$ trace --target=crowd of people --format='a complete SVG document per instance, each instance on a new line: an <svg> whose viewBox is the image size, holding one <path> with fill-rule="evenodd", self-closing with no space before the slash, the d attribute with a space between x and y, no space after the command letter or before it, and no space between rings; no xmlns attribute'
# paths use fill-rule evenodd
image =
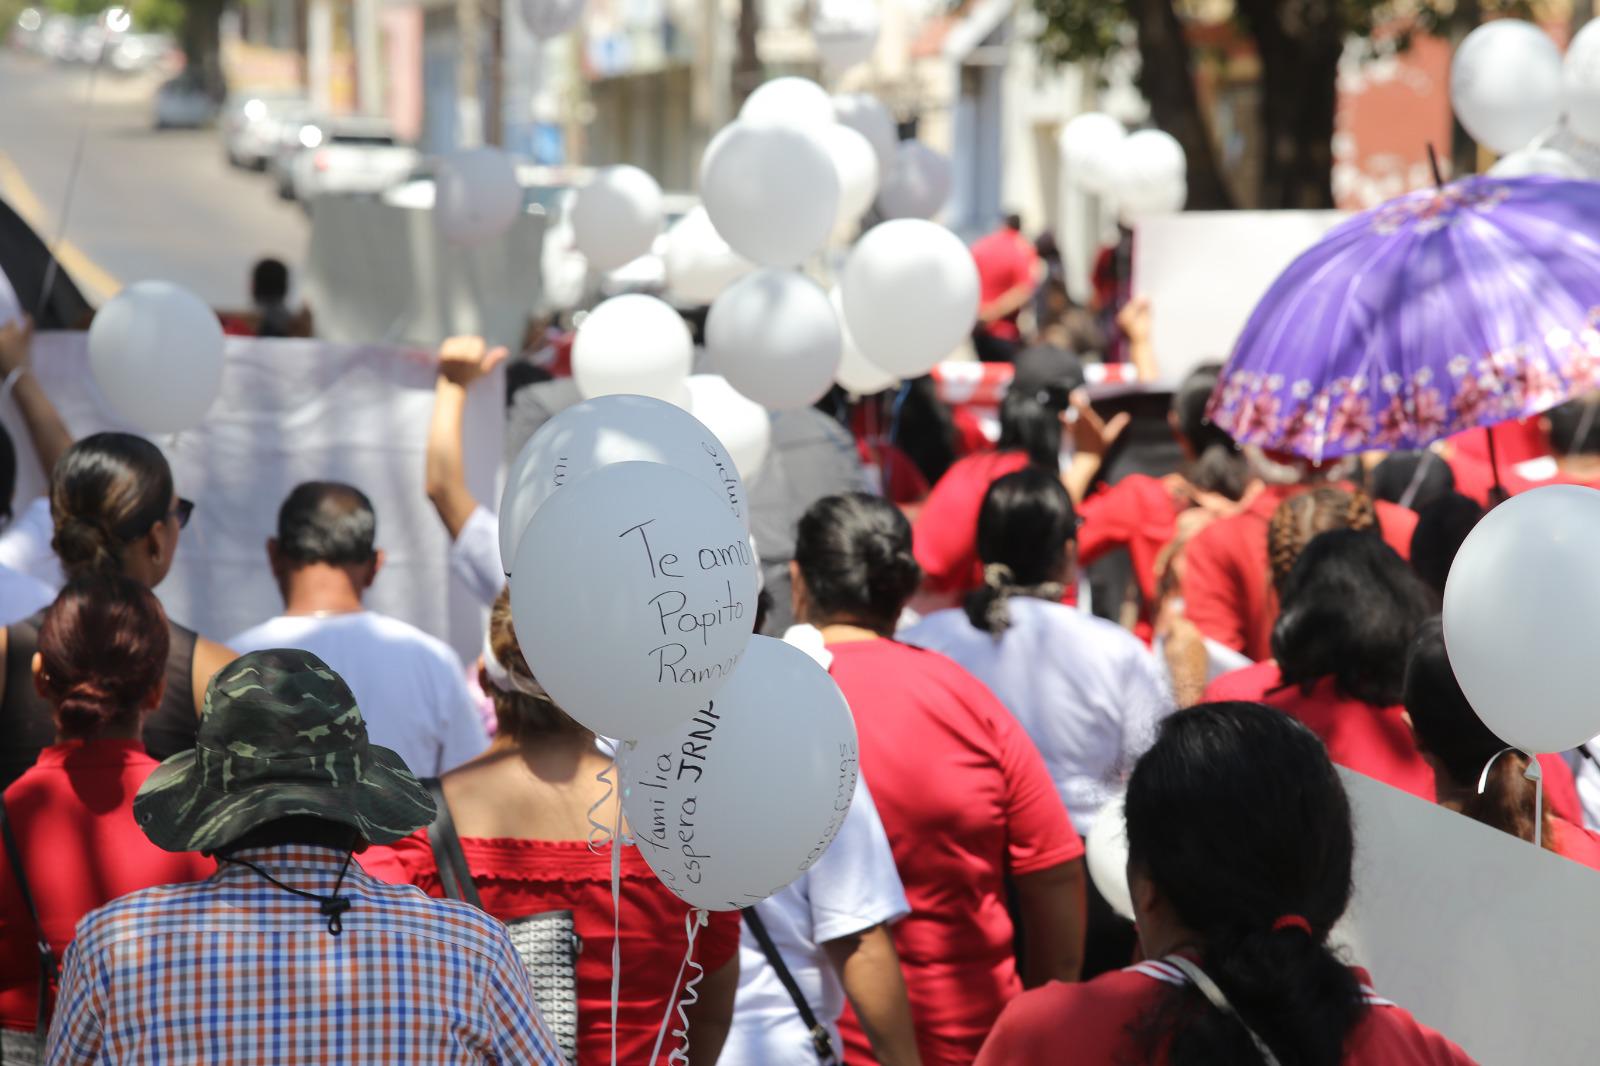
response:
<svg viewBox="0 0 1600 1066"><path fill-rule="evenodd" d="M917 430L915 387L904 389L906 439L862 432L842 396L774 417L772 451L749 496L766 587L757 628L802 646L826 667L850 705L859 735L860 783L835 842L799 880L745 912L713 912L699 930L634 848L595 835L620 820L611 744L571 719L533 676L513 629L493 507L468 492L461 438L465 400L507 356L476 338L452 338L441 350L424 488L450 538L450 571L488 616L477 661L364 601L384 573L384 520L359 485L303 482L283 500L260 562L282 592L283 613L215 642L168 617L153 592L170 571L192 509L159 447L128 433L71 436L30 373L27 331L0 327L0 365L50 483L45 501L15 500L17 450L0 434L0 639L0 827L0 1062L667 1062L686 949L702 974L686 1009L689 1063L960 1065L1070 1062L1465 1064L1467 1055L1388 1000L1329 946L1351 894L1354 832L1339 765L1506 832L1600 870L1600 774L1592 758L1544 756L1545 809L1535 809L1525 762L1478 720L1451 673L1437 616L1451 558L1501 487L1600 482L1597 401L1575 400L1530 423L1495 428L1504 473L1467 437L1433 450L1324 464L1238 446L1203 417L1220 368L1197 368L1171 394L1164 465L1131 463L1130 418L1092 403L1058 303L1030 302L1047 269L1010 225L988 245L980 352L1016 365L994 442L974 446L934 404ZM1123 799L1134 922L1119 917L1086 873L1084 841L1109 803ZM510 395L511 452L577 394L547 374ZM1150 306L1135 301L1115 314L1121 348L1148 360ZM886 449L917 470L906 492L887 491Z"/></svg>

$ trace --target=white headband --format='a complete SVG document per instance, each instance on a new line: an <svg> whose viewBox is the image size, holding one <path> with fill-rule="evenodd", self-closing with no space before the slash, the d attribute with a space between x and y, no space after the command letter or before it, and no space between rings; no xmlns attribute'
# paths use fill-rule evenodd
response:
<svg viewBox="0 0 1600 1066"><path fill-rule="evenodd" d="M531 679L517 676L499 661L492 648L488 634L486 631L481 654L485 673L492 686L503 693L518 693L538 698L548 699L548 695Z"/></svg>

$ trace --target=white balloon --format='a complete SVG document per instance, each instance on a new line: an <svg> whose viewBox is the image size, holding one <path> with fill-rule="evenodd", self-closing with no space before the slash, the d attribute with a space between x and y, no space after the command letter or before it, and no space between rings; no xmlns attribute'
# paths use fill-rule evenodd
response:
<svg viewBox="0 0 1600 1066"><path fill-rule="evenodd" d="M878 199L879 211L888 219L931 219L939 213L950 198L952 183L951 163L946 156L917 140L899 141L894 164L881 181Z"/></svg>
<svg viewBox="0 0 1600 1066"><path fill-rule="evenodd" d="M838 124L851 128L862 134L872 146L878 160L880 178L888 173L895 163L899 141L898 129L895 120L886 106L870 94L859 93L833 96L833 105Z"/></svg>
<svg viewBox="0 0 1600 1066"><path fill-rule="evenodd" d="M1111 191L1115 183L1115 166L1119 147L1128 135L1125 127L1115 117L1099 112L1088 112L1075 116L1063 128L1058 139L1068 180L1088 192L1099 194Z"/></svg>
<svg viewBox="0 0 1600 1066"><path fill-rule="evenodd" d="M812 405L830 389L841 359L842 339L839 323L825 291L812 280L795 272L768 268L745 277L727 289L711 307L705 326L705 342L712 369L722 374L733 387L748 398L772 410L798 409Z"/></svg>
<svg viewBox="0 0 1600 1066"><path fill-rule="evenodd" d="M1600 19L1590 21L1581 28L1568 45L1563 67L1563 84L1566 121L1574 133L1588 141L1600 143Z"/></svg>
<svg viewBox="0 0 1600 1066"><path fill-rule="evenodd" d="M1583 167L1569 155L1554 148L1526 148L1509 153L1499 159L1488 171L1491 176L1507 178L1542 175L1582 181L1588 177Z"/></svg>
<svg viewBox="0 0 1600 1066"><path fill-rule="evenodd" d="M1450 71L1450 96L1457 118L1473 139L1499 153L1515 151L1554 124L1561 115L1563 83L1561 55L1550 37L1531 23L1515 19L1497 19L1474 28L1457 48Z"/></svg>
<svg viewBox="0 0 1600 1066"><path fill-rule="evenodd" d="M93 319L87 339L90 370L99 389L113 409L135 427L146 433L175 433L200 425L220 391L224 360L224 334L216 314L192 291L167 281L142 281L127 287L99 309Z"/></svg>
<svg viewBox="0 0 1600 1066"><path fill-rule="evenodd" d="M814 81L798 77L782 77L763 83L752 92L741 107L738 117L741 122L756 125L776 125L819 130L836 122L831 97Z"/></svg>
<svg viewBox="0 0 1600 1066"><path fill-rule="evenodd" d="M664 257L669 293L680 302L690 305L708 305L732 283L757 268L753 263L734 252L713 226L704 205L697 205L668 230Z"/></svg>
<svg viewBox="0 0 1600 1066"><path fill-rule="evenodd" d="M555 491L606 465L634 460L667 464L694 476L716 491L747 530L750 522L748 499L734 462L712 432L680 406L646 396L617 394L585 401L564 410L548 421L527 441L509 468L498 514L501 559L511 563L529 520Z"/></svg>
<svg viewBox="0 0 1600 1066"><path fill-rule="evenodd" d="M659 185L648 173L634 166L619 165L601 168L589 183L578 190L572 207L571 218L576 246L593 268L602 271L614 270L648 253L662 226L662 193Z"/></svg>
<svg viewBox="0 0 1600 1066"><path fill-rule="evenodd" d="M517 179L514 160L498 148L481 147L454 152L442 158L436 178L436 217L439 228L448 240L461 244L479 243L505 232L523 210L523 192Z"/></svg>
<svg viewBox="0 0 1600 1066"><path fill-rule="evenodd" d="M537 38L549 38L561 35L574 27L583 13L584 0L521 0L520 5L524 22L531 35Z"/></svg>
<svg viewBox="0 0 1600 1066"><path fill-rule="evenodd" d="M972 331L978 311L979 281L971 251L951 232L938 224L913 218L882 223L866 233L853 250L844 270L840 287L846 327L863 356L878 368L903 377L919 377L951 354Z"/></svg>
<svg viewBox="0 0 1600 1066"><path fill-rule="evenodd" d="M753 637L734 675L687 723L639 740L622 755L623 806L641 855L667 887L692 907L730 911L759 902L796 880L828 849L849 809L858 776L857 734L849 708L829 674L802 651L777 639Z"/></svg>
<svg viewBox="0 0 1600 1066"><path fill-rule="evenodd" d="M839 385L852 394L859 396L873 395L897 384L899 379L875 366L862 355L850 335L848 327L844 320L841 290L836 286L829 293L830 304L839 320L841 331L841 357L835 379Z"/></svg>
<svg viewBox="0 0 1600 1066"><path fill-rule="evenodd" d="M815 10L812 21L812 32L819 59L827 70L839 72L869 60L875 51L880 27L879 15L873 5L856 0L822 0Z"/></svg>
<svg viewBox="0 0 1600 1066"><path fill-rule="evenodd" d="M1600 734L1600 703L1595 697L1594 634L1600 630L1600 555L1595 554L1595 531L1600 528L1600 492L1586 487L1559 485L1531 489L1492 509L1468 535L1451 565L1443 601L1443 630L1451 667L1466 697L1484 724L1508 743L1533 754L1566 751Z"/></svg>
<svg viewBox="0 0 1600 1066"><path fill-rule="evenodd" d="M711 430L733 459L741 478L748 482L755 481L769 451L771 442L771 418L766 409L740 393L719 374L697 374L687 380L687 409Z"/></svg>
<svg viewBox="0 0 1600 1066"><path fill-rule="evenodd" d="M701 184L703 198L712 224L736 253L757 263L770 266L795 266L823 247L831 235L838 213L840 187L833 161L818 139L797 128L736 122L723 129L710 144L702 161Z"/></svg>
<svg viewBox="0 0 1600 1066"><path fill-rule="evenodd" d="M1179 141L1163 131L1148 129L1135 132L1119 143L1113 161L1114 185L1111 191L1123 221L1130 224L1142 218L1181 210L1187 198L1186 155Z"/></svg>
<svg viewBox="0 0 1600 1066"><path fill-rule="evenodd" d="M855 227L871 208L879 190L879 170L877 157L872 145L863 135L849 127L836 124L817 131L817 135L832 159L839 180L840 194L835 230L847 233Z"/></svg>
<svg viewBox="0 0 1600 1066"><path fill-rule="evenodd" d="M588 314L578 329L573 343L572 362L573 375L580 393L587 399L618 393L632 393L673 401L690 372L693 356L693 340L688 328L676 310L655 297L639 294L625 294L605 301Z"/></svg>
<svg viewBox="0 0 1600 1066"><path fill-rule="evenodd" d="M626 462L606 465L550 496L533 516L519 543L510 580L513 622L519 644L535 677L564 711L601 735L627 740L676 726L704 706L733 674L751 635L757 591L756 563L746 531L715 492L694 476L664 463Z"/></svg>
<svg viewBox="0 0 1600 1066"><path fill-rule="evenodd" d="M1085 843L1088 871L1095 887L1116 913L1129 920L1135 918L1127 875L1128 850L1124 804L1126 794L1119 794L1104 804L1096 815Z"/></svg>

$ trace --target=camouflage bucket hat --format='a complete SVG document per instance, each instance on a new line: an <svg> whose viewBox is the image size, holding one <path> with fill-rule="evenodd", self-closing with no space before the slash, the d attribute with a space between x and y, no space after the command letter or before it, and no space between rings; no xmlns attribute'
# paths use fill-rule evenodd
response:
<svg viewBox="0 0 1600 1066"><path fill-rule="evenodd" d="M314 655L301 650L270 650L244 655L221 670L208 685L195 749L169 757L147 779L133 802L135 819L154 844L168 851L216 851L262 824L285 817L309 815L349 825L375 845L395 841L432 822L436 811L431 796L393 751L370 744L360 711L346 682Z"/></svg>

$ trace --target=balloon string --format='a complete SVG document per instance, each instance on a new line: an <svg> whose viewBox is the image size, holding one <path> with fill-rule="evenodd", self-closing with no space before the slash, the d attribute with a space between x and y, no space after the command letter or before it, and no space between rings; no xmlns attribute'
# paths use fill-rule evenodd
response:
<svg viewBox="0 0 1600 1066"><path fill-rule="evenodd" d="M618 802L611 837L611 867L610 871L613 912L613 929L610 1019L611 1027L611 1066L617 1066L618 1046L618 1020L620 996L621 962L620 909L620 876L621 850L624 845L622 837L622 806Z"/></svg>
<svg viewBox="0 0 1600 1066"><path fill-rule="evenodd" d="M704 967L692 957L699 929L708 922L708 913L702 909L696 909L686 914L686 929L688 944L685 956L673 984L671 996L648 1063L655 1065L675 1010L680 1020L681 1028L673 1030L673 1035L681 1041L680 1046L669 1053L668 1062L674 1066L689 1063L689 1025L687 1011L698 1002L698 985L704 976ZM688 968L695 969L695 976L685 984L681 983ZM677 993L681 984L683 991L681 1001Z"/></svg>
<svg viewBox="0 0 1600 1066"><path fill-rule="evenodd" d="M611 825L599 818L598 814L605 805L611 801L616 791L611 774L618 768L614 754L607 766L595 775L595 780L605 788L604 793L588 808L587 819L589 825L588 844L592 853L599 854L600 848L614 840L616 836ZM616 818L620 819L620 802Z"/></svg>
<svg viewBox="0 0 1600 1066"><path fill-rule="evenodd" d="M43 281L33 316L37 322L40 318L53 286L59 267L57 256L61 245L64 241L78 177L80 173L93 105L100 63L96 62L90 68L84 103L84 113L77 137L70 169L65 183L61 211L54 242L50 248Z"/></svg>

